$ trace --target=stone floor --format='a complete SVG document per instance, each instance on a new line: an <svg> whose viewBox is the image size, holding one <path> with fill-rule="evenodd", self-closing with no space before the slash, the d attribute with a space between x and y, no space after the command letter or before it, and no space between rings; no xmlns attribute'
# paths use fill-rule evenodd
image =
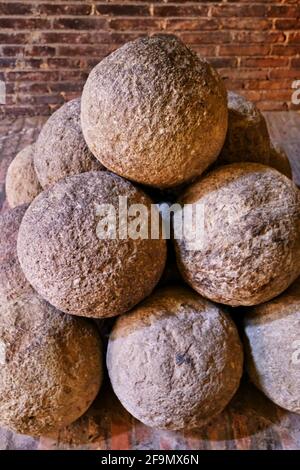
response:
<svg viewBox="0 0 300 470"><path fill-rule="evenodd" d="M0 428L0 449L130 449L198 449L300 449L300 416L285 411L273 404L252 386L245 378L239 391L225 411L204 428L191 432L177 432L155 431L138 422L127 413L113 394L107 379L96 401L85 415L72 425L53 436L34 439L30 437L18 435ZM8 118L0 121L0 210L6 210L4 182L8 165L17 152L35 140L45 119L41 117L35 118ZM293 169L295 182L300 186L300 115L294 112L266 113L272 139L284 147L290 159Z"/></svg>

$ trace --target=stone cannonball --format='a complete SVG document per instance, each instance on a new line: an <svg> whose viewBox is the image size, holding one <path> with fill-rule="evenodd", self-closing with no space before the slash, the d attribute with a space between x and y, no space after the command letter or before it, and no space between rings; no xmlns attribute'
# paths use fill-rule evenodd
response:
<svg viewBox="0 0 300 470"><path fill-rule="evenodd" d="M36 172L41 185L45 190L61 179L65 177L74 175L90 171L98 171L104 168L97 159L91 153L83 137L80 120L80 97L68 102L56 111L51 116L44 125L36 142L34 157L34 163Z"/></svg>
<svg viewBox="0 0 300 470"><path fill-rule="evenodd" d="M49 434L62 428L79 418L89 407L99 391L102 379L102 359L101 344L95 327L86 320L62 314L35 294L21 297L16 301L0 305L0 360L1 364L0 385L0 425L22 434L37 435Z"/></svg>
<svg viewBox="0 0 300 470"><path fill-rule="evenodd" d="M31 205L25 215L20 228L18 240L18 255L23 270L28 280L40 295L61 311L77 315L98 318L118 315L128 310L145 297L149 295L159 280L165 265L166 253L166 242L163 238L153 239L139 236L134 239L130 234L130 224L135 223L136 217L131 222L128 217L128 235L123 238L118 229L123 219L119 217L119 197L127 198L128 209L134 204L142 204L150 214L151 200L140 190L136 188L129 182L108 172L89 172L63 179L48 190L44 191ZM104 232L101 225L110 217L110 210L116 214L116 232ZM109 211L105 209L108 204Z"/></svg>
<svg viewBox="0 0 300 470"><path fill-rule="evenodd" d="M35 144L33 144L26 147L17 154L9 166L6 177L6 196L10 207L13 208L19 205L30 203L42 190L42 188L38 180L34 167L33 159Z"/></svg>
<svg viewBox="0 0 300 470"><path fill-rule="evenodd" d="M228 92L228 128L224 146L217 160L217 165L247 161L270 165L270 139L266 122L264 117L254 104L242 96L234 92Z"/></svg>
<svg viewBox="0 0 300 470"><path fill-rule="evenodd" d="M243 318L244 322L246 365L250 377L254 384L268 397L275 403L285 409L300 414L300 278L286 292L271 301L252 308Z"/></svg>
<svg viewBox="0 0 300 470"><path fill-rule="evenodd" d="M181 273L185 279L198 293L211 300L233 306L243 305L250 306L267 301L283 292L300 274L300 192L292 181L274 169L263 165L252 163L239 163L220 167L187 189L182 198L181 204L192 204L195 219L198 206L202 212L200 223L200 235L193 232L190 237L195 234L194 245L185 235L175 241L177 260Z"/></svg>
<svg viewBox="0 0 300 470"><path fill-rule="evenodd" d="M223 145L227 129L227 94L222 80L214 69L207 62L199 57L174 36L158 35L152 37L140 38L123 46L101 61L91 72L84 87L82 96L81 117L83 134L92 153L110 170L126 178L146 185L163 188L172 187L192 179L201 174L209 165L215 161Z"/></svg>
<svg viewBox="0 0 300 470"><path fill-rule="evenodd" d="M25 277L18 260L17 251L17 240L19 228L23 217L28 206L26 204L7 211L0 215L0 232L1 236L0 253L0 304L15 300L23 294L33 293L33 289Z"/></svg>
<svg viewBox="0 0 300 470"><path fill-rule="evenodd" d="M115 393L125 408L136 418L151 427L171 430L188 429L202 426L224 409L238 388L243 368L243 353L237 330L229 315L223 312L221 308L185 288L179 286L160 289L129 313L118 318L110 336L107 353L107 363L110 379Z"/></svg>

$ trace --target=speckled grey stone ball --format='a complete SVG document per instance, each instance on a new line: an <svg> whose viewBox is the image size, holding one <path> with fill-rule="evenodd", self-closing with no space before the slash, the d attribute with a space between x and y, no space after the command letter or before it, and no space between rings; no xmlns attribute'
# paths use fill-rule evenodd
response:
<svg viewBox="0 0 300 470"><path fill-rule="evenodd" d="M136 188L129 182L111 173L101 171L80 174L60 181L33 201L23 218L18 237L18 255L23 270L28 280L39 294L57 308L67 313L95 318L115 316L125 312L151 293L160 278L164 268L166 259L166 242L163 238L155 239L145 238L137 234L137 238L119 236L119 197L126 198L129 209L133 204L143 204L150 214L151 200L140 190ZM103 204L110 205L116 216L115 237L99 236L99 228L108 213L99 212ZM130 218L128 219L128 230L130 230Z"/></svg>
<svg viewBox="0 0 300 470"><path fill-rule="evenodd" d="M46 189L50 187L58 181L66 177L90 171L98 171L104 168L97 159L91 153L83 137L80 120L80 97L68 102L56 111L51 116L44 125L36 142L34 157L34 163L36 172L39 180L43 188Z"/></svg>
<svg viewBox="0 0 300 470"><path fill-rule="evenodd" d="M300 414L300 278L286 292L271 301L252 308L243 318L244 322L246 364L249 375L254 384L268 397L275 403L285 409Z"/></svg>
<svg viewBox="0 0 300 470"><path fill-rule="evenodd" d="M102 60L91 72L84 87L82 95L81 118L83 133L90 150L108 169L128 179L147 185L164 188L175 186L192 179L201 174L217 157L223 145L227 129L227 94L223 83L217 72L204 60L199 57L174 36L158 35L138 39L123 46Z"/></svg>
<svg viewBox="0 0 300 470"><path fill-rule="evenodd" d="M178 266L185 280L200 294L213 301L234 306L242 305L247 306L255 305L269 300L283 292L300 274L300 191L292 181L274 169L266 166L253 163L238 163L218 168L196 183L188 188L182 197L182 204L191 204L195 215L197 205L202 208L203 214L200 235L195 237L195 241L200 241L199 245L191 246L186 234L180 239L175 240ZM192 227L187 218L188 228Z"/></svg>
<svg viewBox="0 0 300 470"><path fill-rule="evenodd" d="M102 359L101 344L96 328L86 320L62 314L35 294L21 297L16 301L4 304L0 303L0 425L19 433L37 436L52 433L72 423L86 411L98 393L102 380Z"/></svg>
<svg viewBox="0 0 300 470"><path fill-rule="evenodd" d="M107 353L107 365L111 382L115 393L123 405L133 416L147 425L155 428L176 430L200 427L224 409L238 388L243 368L243 353L237 330L232 320L220 307L208 301L186 288L177 286L160 289L129 313L118 318L110 336Z"/></svg>

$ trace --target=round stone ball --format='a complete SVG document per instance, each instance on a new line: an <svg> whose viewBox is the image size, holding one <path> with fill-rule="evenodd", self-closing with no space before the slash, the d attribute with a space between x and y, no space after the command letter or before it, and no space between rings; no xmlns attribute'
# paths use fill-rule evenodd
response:
<svg viewBox="0 0 300 470"><path fill-rule="evenodd" d="M62 314L35 294L21 297L17 301L6 304L0 304L0 360L1 364L0 385L0 425L22 434L41 435L49 434L62 428L76 420L87 410L98 393L102 379L102 359L101 344L96 328L86 320Z"/></svg>
<svg viewBox="0 0 300 470"><path fill-rule="evenodd" d="M243 318L244 323L246 363L248 374L255 385L268 397L275 403L285 409L300 414L300 280L298 279L285 293L271 301L250 309Z"/></svg>
<svg viewBox="0 0 300 470"><path fill-rule="evenodd" d="M290 166L289 160L284 150L280 145L276 143L272 143L271 145L270 152L270 158L269 165L274 168L276 169L289 178L292 179L293 175L292 174L291 164Z"/></svg>
<svg viewBox="0 0 300 470"><path fill-rule="evenodd" d="M83 137L80 120L80 97L66 103L60 108L52 114L43 127L37 140L34 155L34 163L36 172L39 180L43 188L46 189L50 187L58 181L66 177L90 171L98 171L104 168L97 159L91 153Z"/></svg>
<svg viewBox="0 0 300 470"><path fill-rule="evenodd" d="M17 251L17 240L19 228L23 217L28 206L25 204L9 210L0 215L0 232L1 236L0 253L0 304L3 304L9 301L14 301L24 294L32 293L33 289L25 277L18 260Z"/></svg>
<svg viewBox="0 0 300 470"><path fill-rule="evenodd" d="M266 122L264 117L254 104L239 94L232 92L228 92L228 128L225 143L216 164L224 164L240 162L244 161L249 162L254 162L268 165L270 162L270 139Z"/></svg>
<svg viewBox="0 0 300 470"><path fill-rule="evenodd" d="M82 96L81 117L83 133L90 149L103 165L117 174L136 182L147 185L162 188L173 187L198 176L216 159L223 145L227 129L227 94L222 80L217 73L207 62L199 57L174 36L159 35L140 38L123 46L102 60L91 72L84 87Z"/></svg>
<svg viewBox="0 0 300 470"><path fill-rule="evenodd" d="M61 181L35 199L24 216L18 236L18 255L23 270L28 280L40 295L61 311L77 315L97 318L114 316L126 312L145 297L149 295L159 280L165 265L166 255L166 242L163 238L153 239L144 231L140 234L130 234L132 225L137 221L135 214L124 218L119 210L120 196L122 201L126 201L129 211L133 204L141 204L150 213L152 201L140 190L136 188L129 182L108 172L89 172L67 178ZM128 237L124 230L123 221L128 222ZM107 223L109 227L109 231L104 230ZM121 224L123 233L118 230ZM145 223L144 228L149 228Z"/></svg>
<svg viewBox="0 0 300 470"><path fill-rule="evenodd" d="M243 353L237 330L229 315L223 312L220 306L215 305L185 288L179 286L166 288L159 290L128 314L118 318L110 336L107 353L107 363L110 379L115 393L125 408L136 418L151 427L171 430L188 429L202 426L224 409L238 388L243 368Z"/></svg>
<svg viewBox="0 0 300 470"><path fill-rule="evenodd" d="M253 163L240 163L220 167L186 190L182 198L181 204L192 204L193 219L186 218L185 233L175 241L178 265L183 277L198 293L211 300L233 306L250 306L267 301L283 292L300 274L300 192L293 182L273 168ZM198 236L193 226L198 212Z"/></svg>
<svg viewBox="0 0 300 470"><path fill-rule="evenodd" d="M35 144L33 144L26 147L17 154L9 166L6 177L6 196L10 207L13 208L19 205L30 203L42 190L35 171L34 166L33 159Z"/></svg>

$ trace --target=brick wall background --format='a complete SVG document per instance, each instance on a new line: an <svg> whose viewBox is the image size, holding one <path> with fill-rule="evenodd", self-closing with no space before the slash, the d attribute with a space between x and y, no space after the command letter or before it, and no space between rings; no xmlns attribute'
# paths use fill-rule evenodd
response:
<svg viewBox="0 0 300 470"><path fill-rule="evenodd" d="M300 77L300 0L261 0L256 1L240 0L215 1L209 0L190 1L184 0L116 0L106 1L72 0L39 1L33 0L0 0L0 79L6 81L7 95L6 105L0 105L0 114L49 114L67 100L79 95L89 71L99 60L124 43L141 35L166 32L178 35L198 53L206 57L216 66L230 88L239 91L257 103L264 110L279 110L291 108L292 83Z"/></svg>

